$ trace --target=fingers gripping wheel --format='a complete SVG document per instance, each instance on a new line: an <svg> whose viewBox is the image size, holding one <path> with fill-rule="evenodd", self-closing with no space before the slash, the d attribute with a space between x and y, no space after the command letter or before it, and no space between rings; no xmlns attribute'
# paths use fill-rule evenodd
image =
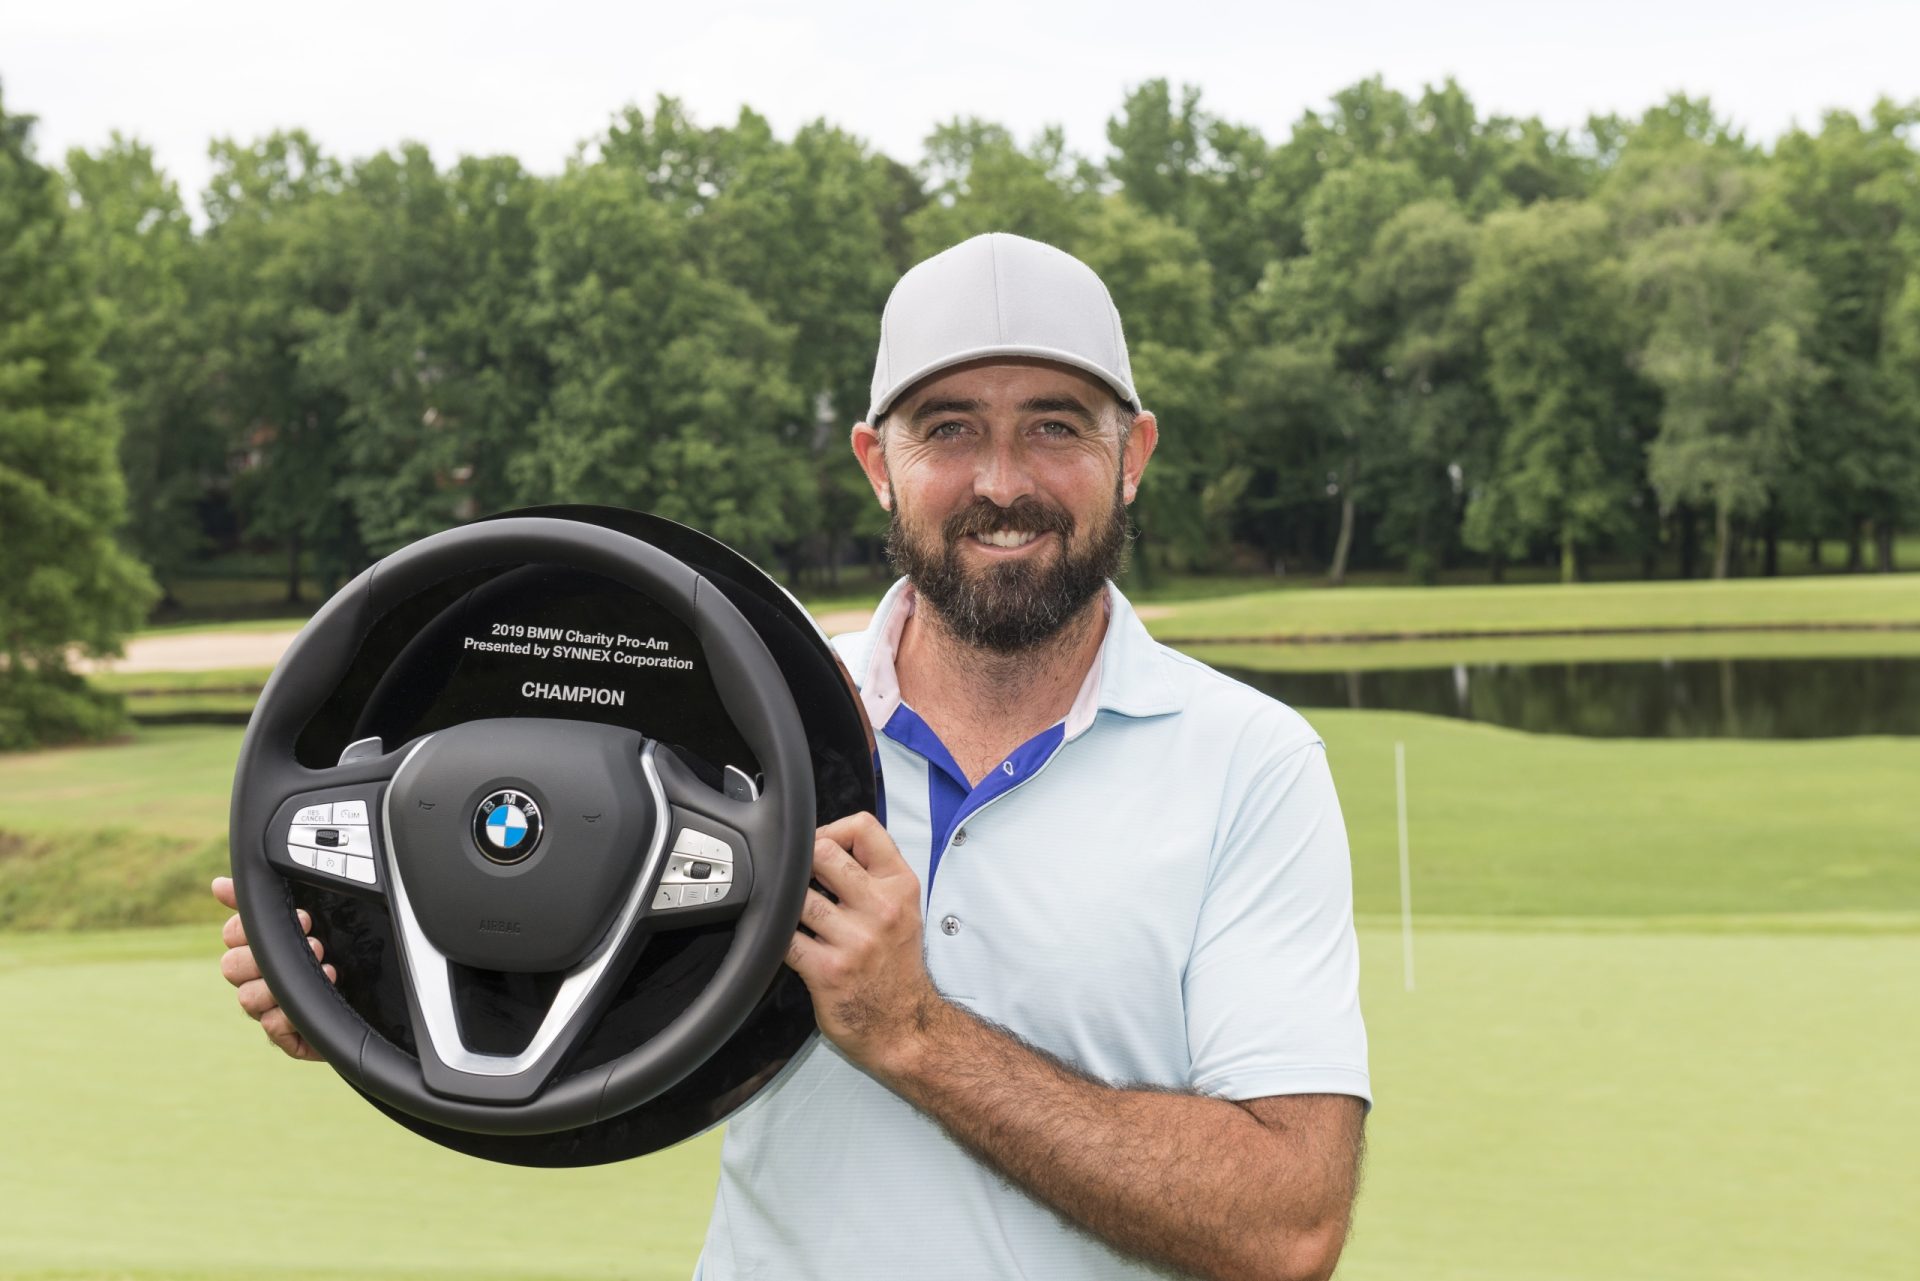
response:
<svg viewBox="0 0 1920 1281"><path fill-rule="evenodd" d="M700 1071L768 998L804 900L816 814L814 755L789 682L757 629L713 580L644 540L577 520L525 516L471 525L421 541L377 564L331 599L295 641L262 694L240 751L231 816L233 867L241 914L270 988L306 1037L353 1086L430 1135L567 1136L569 1155L536 1157L541 1164L611 1159L580 1139L602 1125L633 1129L631 1114ZM532 715L495 716L442 725L393 745L357 741L326 769L301 764L295 742L352 666L371 628L404 602L463 575L535 563L594 574L652 602L690 629L725 714L761 769L759 785L735 769L716 788L668 744L626 725ZM325 979L301 936L292 907L301 894L333 895L388 918L412 1050L378 1030ZM641 1042L576 1071L571 1065L647 949L686 930L729 938L709 981ZM489 1045L459 984L471 974L527 985L545 1001L523 1046ZM490 1147L452 1142L503 1160L523 1160L504 1139Z"/></svg>

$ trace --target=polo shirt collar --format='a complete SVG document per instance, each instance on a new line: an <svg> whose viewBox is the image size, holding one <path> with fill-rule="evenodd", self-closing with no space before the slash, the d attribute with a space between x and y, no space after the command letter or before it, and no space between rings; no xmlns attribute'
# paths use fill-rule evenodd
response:
<svg viewBox="0 0 1920 1281"><path fill-rule="evenodd" d="M1182 703L1166 668L1168 659L1163 647L1150 636L1128 600L1110 580L1106 586L1107 628L1097 655L1064 722L1066 739L1072 739L1089 728L1100 710L1136 718L1179 712ZM856 679L870 723L876 730L887 724L901 703L895 664L898 642L918 600L912 583L903 576L883 596L867 629L857 637L849 666Z"/></svg>

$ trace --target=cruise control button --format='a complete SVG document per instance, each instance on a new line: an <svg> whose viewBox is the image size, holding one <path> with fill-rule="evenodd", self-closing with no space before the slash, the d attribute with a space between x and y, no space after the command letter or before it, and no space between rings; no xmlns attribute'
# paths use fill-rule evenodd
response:
<svg viewBox="0 0 1920 1281"><path fill-rule="evenodd" d="M370 885L375 882L375 872L373 860L369 858L357 857L347 857L346 862L346 875L353 880Z"/></svg>
<svg viewBox="0 0 1920 1281"><path fill-rule="evenodd" d="M320 872L345 877L347 856L336 851L321 849L316 852L316 867Z"/></svg>
<svg viewBox="0 0 1920 1281"><path fill-rule="evenodd" d="M346 843L339 830L323 827L316 830L315 835L315 842L317 846L325 848L343 847Z"/></svg>
<svg viewBox="0 0 1920 1281"><path fill-rule="evenodd" d="M333 815L330 821L335 824L365 825L369 822L366 802L359 800L334 802L333 807Z"/></svg>
<svg viewBox="0 0 1920 1281"><path fill-rule="evenodd" d="M332 805L323 803L304 807L298 810L291 822L298 825L326 825L333 822Z"/></svg>
<svg viewBox="0 0 1920 1281"><path fill-rule="evenodd" d="M290 844L286 847L288 854L296 864L310 868L315 867L316 851L310 848Z"/></svg>
<svg viewBox="0 0 1920 1281"><path fill-rule="evenodd" d="M290 829L288 839L291 843L311 847L338 849L362 857L371 857L373 853L369 826L345 826L319 827L295 825ZM319 839L322 832L334 832L336 843L327 846Z"/></svg>
<svg viewBox="0 0 1920 1281"><path fill-rule="evenodd" d="M678 834L673 847L673 852L706 861L731 861L733 851L726 843L712 836L684 827Z"/></svg>

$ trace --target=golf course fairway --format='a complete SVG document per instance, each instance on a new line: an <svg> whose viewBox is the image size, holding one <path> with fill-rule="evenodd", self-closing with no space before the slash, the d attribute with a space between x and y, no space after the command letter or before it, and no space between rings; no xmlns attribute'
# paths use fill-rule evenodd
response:
<svg viewBox="0 0 1920 1281"><path fill-rule="evenodd" d="M1920 855L1911 803L1920 739L1604 741L1540 736L1415 715L1317 710L1351 834L1374 1089L1367 1172L1341 1277L1359 1281L1911 1278L1920 1252L1911 1213L1920 1202L1920 1094L1910 1087L1920 1044ZM285 1061L245 1018L215 968L221 912L204 894L216 868L236 730L143 730L130 744L0 758L0 791L66 801L27 810L1 851L0 1008L7 1030L0 1126L0 1278L688 1278L714 1195L717 1134L613 1168L547 1172L495 1166L442 1151L385 1120L322 1066ZM1407 756L1415 985L1404 984L1393 770L1395 743ZM161 928L16 928L188 920Z"/></svg>

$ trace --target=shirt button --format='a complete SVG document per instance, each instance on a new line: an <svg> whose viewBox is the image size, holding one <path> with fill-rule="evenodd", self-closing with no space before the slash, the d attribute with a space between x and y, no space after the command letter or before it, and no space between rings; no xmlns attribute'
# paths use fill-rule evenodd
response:
<svg viewBox="0 0 1920 1281"><path fill-rule="evenodd" d="M963 846L967 840L967 833L965 829L961 828L954 833L951 839L950 844L955 847Z"/></svg>
<svg viewBox="0 0 1920 1281"><path fill-rule="evenodd" d="M956 916L949 914L940 921L940 926L944 934L951 936L955 935L961 930L961 921Z"/></svg>

